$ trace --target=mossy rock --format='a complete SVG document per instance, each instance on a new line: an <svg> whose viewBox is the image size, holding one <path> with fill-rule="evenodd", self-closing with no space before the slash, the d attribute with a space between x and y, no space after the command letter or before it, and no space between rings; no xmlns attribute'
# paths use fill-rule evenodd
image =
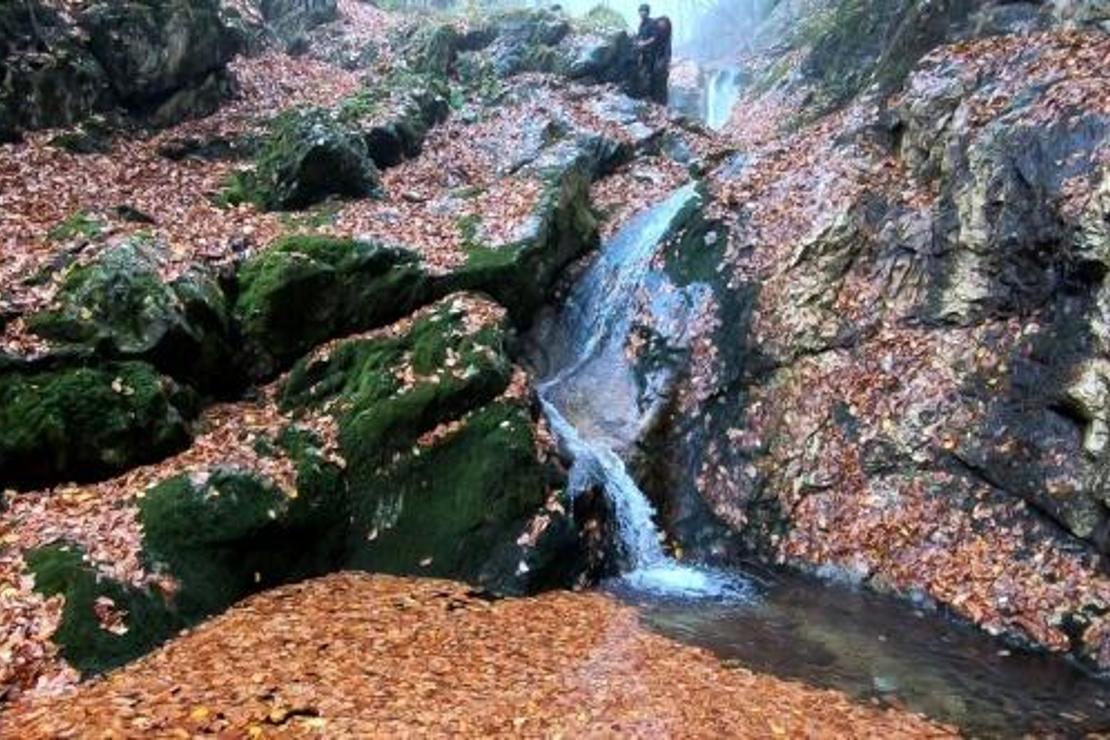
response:
<svg viewBox="0 0 1110 740"><path fill-rule="evenodd" d="M407 314L429 300L430 285L418 256L410 251L369 242L318 236L297 236L285 238L247 262L239 272L240 293L234 309L246 341L246 363L253 376L263 378L323 341L386 324Z"/></svg>
<svg viewBox="0 0 1110 740"><path fill-rule="evenodd" d="M471 326L467 308L449 297L400 336L348 341L334 348L327 357L301 362L293 370L282 394L286 409L327 408L337 417L349 484L350 520L345 566L367 570L460 578L502 593L523 593L548 585L566 585L575 566L577 541L572 524L561 520L535 548L515 544L530 518L541 510L550 491L562 484L561 474L537 458L532 418L521 402L497 400L508 385L512 368L504 350L505 330L500 321ZM424 447L418 441L441 424L461 420L461 428Z"/></svg>
<svg viewBox="0 0 1110 740"><path fill-rule="evenodd" d="M499 592L526 592L534 576L529 568L519 568L528 557L522 550L516 557L498 552L502 544L513 545L532 515L543 506L550 485L558 480L536 457L532 421L526 409L517 404L494 403L478 409L466 419L463 429L429 448L411 448L361 481L352 498L351 566L369 571L456 578L493 586Z"/></svg>
<svg viewBox="0 0 1110 740"><path fill-rule="evenodd" d="M387 461L393 453L409 448L422 433L492 400L508 386L511 366L503 350L505 339L504 328L494 323L471 331L466 325L466 312L447 300L400 337L358 340L342 343L325 358L304 360L295 366L283 391L283 404L290 409L318 406L332 400L338 401L341 447L354 483ZM413 381L406 385L401 378L411 373Z"/></svg>
<svg viewBox="0 0 1110 740"><path fill-rule="evenodd" d="M482 244L472 221L462 220L459 225L469 250L467 265L444 279L449 289L479 291L492 296L505 307L518 325L527 325L540 307L547 301L556 281L566 266L598 245L599 240L597 220L591 209L589 192L592 164L587 154L568 142L568 147L558 147L552 154L554 161L543 163L540 175L547 183L533 217L530 236L506 245L493 247Z"/></svg>
<svg viewBox="0 0 1110 740"><path fill-rule="evenodd" d="M461 43L461 36L454 26L447 24L437 24L437 25L417 27L405 44L403 54L408 67L418 72L444 77L450 74Z"/></svg>
<svg viewBox="0 0 1110 740"><path fill-rule="evenodd" d="M130 243L110 248L91 264L73 268L66 277L56 299L60 307L30 316L28 326L35 334L58 343L85 346L113 359L143 359L171 376L207 390L231 390L240 385L229 367L232 355L230 318L225 296L214 276L201 268L193 268L173 282L165 282L160 275L157 256L145 245Z"/></svg>
<svg viewBox="0 0 1110 740"><path fill-rule="evenodd" d="M0 480L3 485L35 485L75 479L91 479L116 473L142 463L154 461L187 445L190 437L187 422L196 412L194 396L141 362L112 363L99 368L79 368L29 373L9 372L0 377Z"/></svg>
<svg viewBox="0 0 1110 740"><path fill-rule="evenodd" d="M249 201L269 210L298 209L312 205L332 196L365 197L375 192L379 186L378 170L369 156L365 140L360 132L341 122L336 113L319 107L285 112L273 122L269 136L256 162L256 170L241 175L231 183L223 199L230 203Z"/></svg>
<svg viewBox="0 0 1110 740"><path fill-rule="evenodd" d="M167 480L145 494L141 502L140 517L144 532L144 554L156 570L170 575L179 585L174 605L189 623L221 611L249 594L279 584L329 572L337 567L343 544L342 530L346 522L346 489L337 470L321 460L305 456L299 464L298 490L293 496L252 471L218 467L200 477L183 475Z"/></svg>
<svg viewBox="0 0 1110 740"><path fill-rule="evenodd" d="M27 553L26 560L41 594L66 596L61 625L54 637L67 660L84 673L100 673L143 655L179 631L229 607L246 596L269 587L330 572L341 567L348 514L345 482L341 470L322 456L319 439L307 431L290 426L277 442L273 454L288 455L298 470L296 496L280 490L256 472L223 467L169 479L145 493L140 503L140 518L143 528L143 557L148 567L174 585L167 591L118 583L96 572L78 548L59 543ZM115 631L104 628L96 612L98 601L107 597L123 619Z"/></svg>
<svg viewBox="0 0 1110 740"><path fill-rule="evenodd" d="M28 552L24 557L34 578L36 590L46 596L63 595L65 602L60 626L52 638L68 662L84 674L98 674L120 666L148 652L185 626L186 622L163 594L152 589L139 589L104 577L84 561L84 555L80 548L62 543L57 543ZM103 605L110 599L111 608L123 618L114 631L105 627L97 613L98 601Z"/></svg>
<svg viewBox="0 0 1110 740"><path fill-rule="evenodd" d="M361 127L369 155L376 165L383 168L395 166L406 159L416 157L422 150L424 141L431 128L447 118L449 111L449 91L443 79L432 75L394 72L375 93L378 104L389 107L394 112L388 120Z"/></svg>

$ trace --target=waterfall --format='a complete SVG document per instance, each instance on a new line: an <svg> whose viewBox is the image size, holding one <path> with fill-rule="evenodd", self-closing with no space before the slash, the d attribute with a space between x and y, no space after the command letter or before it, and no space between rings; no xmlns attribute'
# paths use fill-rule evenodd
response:
<svg viewBox="0 0 1110 740"><path fill-rule="evenodd" d="M612 507L624 573L623 582L637 589L670 595L723 597L743 594L746 585L734 577L711 570L679 564L665 553L652 504L630 475L620 454L636 441L644 423L639 387L626 351L633 326L633 315L644 295L674 293L673 285L664 290L663 279L652 265L666 238L675 232L701 204L701 196L693 184L676 191L668 199L632 220L608 244L571 292L555 326L557 358L538 387L541 401L551 427L566 454L573 460L569 483L574 493L596 486L603 488ZM648 300L653 310L665 311L664 323L683 325L682 301Z"/></svg>
<svg viewBox="0 0 1110 740"><path fill-rule="evenodd" d="M706 90L706 123L711 129L718 130L724 127L730 120L733 109L740 98L741 90L741 74L736 70L727 68L711 70L708 74L708 78Z"/></svg>

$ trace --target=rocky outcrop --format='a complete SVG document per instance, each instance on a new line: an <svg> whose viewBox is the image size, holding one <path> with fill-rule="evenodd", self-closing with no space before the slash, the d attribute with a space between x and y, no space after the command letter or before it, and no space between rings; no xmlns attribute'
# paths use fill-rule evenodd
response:
<svg viewBox="0 0 1110 740"><path fill-rule="evenodd" d="M897 90L918 61L938 46L978 37L1033 32L1050 28L1054 22L1052 10L1041 3L975 2L968 0L945 0L938 2L903 0L885 3L848 0L820 0L814 3L784 2L776 6L761 31L757 43L766 46L770 54L759 56L753 84L757 90L775 89L797 100L804 100L803 111L808 119L843 105L865 91L881 97Z"/></svg>
<svg viewBox="0 0 1110 740"><path fill-rule="evenodd" d="M69 270L55 299L56 307L33 315L27 319L30 330L55 344L59 352L80 348L109 359L134 359L146 361L166 374L205 390L217 392L235 389L240 384L229 367L231 355L230 343L232 331L225 295L215 276L198 266L169 282L161 276L162 261L153 246L137 241L107 248L93 262Z"/></svg>
<svg viewBox="0 0 1110 740"><path fill-rule="evenodd" d="M44 2L34 0L24 3L10 3L0 10L0 29L5 40L0 45L0 106L7 104L20 127L33 128L70 125L93 113L118 106L157 126L213 112L232 87L225 67L238 49L239 38L222 22L217 1L185 2L178 0L141 0L125 3L93 2L82 8L72 21Z"/></svg>
<svg viewBox="0 0 1110 740"><path fill-rule="evenodd" d="M413 30L405 48L405 56L409 66L420 71L441 76L457 74L466 84L477 87L488 84L489 79L504 79L525 73L546 73L591 83L614 83L638 98L648 94L638 72L632 41L620 18L603 13L591 13L585 20L573 21L559 10L518 9L494 14L480 25L463 33L450 25L424 26Z"/></svg>
<svg viewBox="0 0 1110 740"><path fill-rule="evenodd" d="M58 480L89 479L115 473L157 459L186 445L190 436L186 422L197 412L193 395L139 362L108 364L98 368L81 368L34 372L7 371L0 378L0 477L6 484L23 486L48 484Z"/></svg>
<svg viewBox="0 0 1110 740"><path fill-rule="evenodd" d="M1071 652L1093 666L1110 666L1107 508L1105 490L1104 358L1107 352L1105 200L1106 108L1087 72L1106 51L1106 38L1096 32L1050 32L1045 8L981 6L965 17L940 15L934 27L914 13L956 11L956 4L927 4L887 23L890 4L856 3L837 8L873 13L874 28L894 29L911 17L922 20L874 46L884 33L847 38L832 29L812 48L854 59L840 89L833 78L788 76L772 94L779 118L814 122L752 151L714 174L714 190L734 213L726 247L717 234L709 250L714 269L699 271L717 303L694 344L701 352L654 441L678 503L698 497L752 550L779 561L934 599L994 633ZM707 558L729 552L734 541L710 527L703 539L679 516L672 525ZM899 65L933 43L940 45L902 72ZM757 87L747 104L758 108L767 90ZM993 7L997 24L978 26Z"/></svg>
<svg viewBox="0 0 1110 740"><path fill-rule="evenodd" d="M363 197L370 195L378 186L378 171L370 157L365 140L359 133L339 120L335 112L324 109L312 108L283 114L273 123L268 140L257 158L255 169L238 177L224 197L231 203L249 201L269 210L298 209L319 202L330 196Z"/></svg>
<svg viewBox="0 0 1110 740"><path fill-rule="evenodd" d="M61 540L25 554L40 593L66 596L56 640L66 660L86 674L102 672L138 657L182 629L221 611L250 594L283 583L340 570L358 569L464 579L498 594L520 594L575 582L584 568L579 532L568 515L561 471L539 440L524 378L507 357L503 310L486 300L457 294L380 333L327 344L300 361L281 388L282 430L256 438L254 463L223 449L207 454L202 465L166 467L174 474L146 488L138 502L142 561L150 570L143 582L122 582L87 564L79 547ZM336 440L324 440L315 430L335 425ZM82 395L89 404L103 404L103 399ZM0 404L10 395L0 388Z"/></svg>
<svg viewBox="0 0 1110 740"><path fill-rule="evenodd" d="M417 255L403 249L347 239L307 236L286 238L244 264L239 274L239 295L233 310L245 341L244 363L252 377L267 377L325 340L378 327L400 318L431 300L432 287Z"/></svg>
<svg viewBox="0 0 1110 740"><path fill-rule="evenodd" d="M79 25L88 36L88 49L104 70L117 99L131 111L151 114L156 121L171 122L187 117L180 114L202 115L213 111L227 85L226 66L238 49L238 40L222 22L217 1L185 2L177 0L150 0L143 2L93 4L79 17Z"/></svg>

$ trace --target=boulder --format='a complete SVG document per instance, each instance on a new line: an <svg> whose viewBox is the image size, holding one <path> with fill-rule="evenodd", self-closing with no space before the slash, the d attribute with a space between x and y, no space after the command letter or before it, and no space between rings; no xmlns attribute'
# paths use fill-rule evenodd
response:
<svg viewBox="0 0 1110 740"><path fill-rule="evenodd" d="M139 511L144 533L144 553L157 573L172 577L177 587L173 606L183 620L190 623L222 610L251 593L290 581L334 570L343 546L346 492L340 472L328 463L313 461L301 465L296 492L285 492L255 471L219 467L200 474L178 476L160 484L145 494ZM312 474L318 476L314 486L304 486L305 464L314 466Z"/></svg>
<svg viewBox="0 0 1110 740"><path fill-rule="evenodd" d="M346 564L351 568L466 579L503 593L525 593L556 580L565 585L573 578L577 537L567 535L565 509L546 511L549 493L561 483L558 471L537 457L533 417L520 396L506 395L513 369L504 350L506 336L499 307L468 296L451 296L422 314L404 333L342 342L324 354L307 358L295 367L283 392L283 404L291 410L329 408L338 423L341 454L347 462L350 497L350 526ZM535 526L538 535L551 527L550 537L522 537L538 516L547 518Z"/></svg>
<svg viewBox="0 0 1110 740"><path fill-rule="evenodd" d="M230 316L223 292L214 275L197 265L170 282L160 275L161 259L153 247L134 241L105 249L92 263L69 269L55 300L57 307L33 315L27 320L30 331L61 345L79 345L113 359L142 359L170 376L208 391L234 390L239 384L230 368L231 348Z"/></svg>
<svg viewBox="0 0 1110 740"><path fill-rule="evenodd" d="M268 139L257 159L255 170L241 177L227 197L230 202L249 200L271 210L304 208L332 196L364 197L373 193L379 186L378 171L369 155L366 142L359 132L340 122L334 113L324 109L315 108L284 113L274 123Z"/></svg>
<svg viewBox="0 0 1110 740"><path fill-rule="evenodd" d="M490 295L507 308L514 321L521 325L528 325L539 308L547 299L563 269L573 261L597 246L599 240L597 220L591 210L589 189L601 155L605 150L602 139L566 140L543 151L526 169L544 181L545 189L523 235L505 245L487 245L479 237L477 223L466 221L462 223L470 247L466 265L445 278L450 290L475 290Z"/></svg>
<svg viewBox="0 0 1110 740"><path fill-rule="evenodd" d="M383 169L397 165L421 152L425 138L432 127L445 120L449 112L449 90L444 79L435 75L396 70L373 88L366 88L339 105L338 114L341 120L357 128L363 135L369 156L376 166Z"/></svg>
<svg viewBox="0 0 1110 740"><path fill-rule="evenodd" d="M245 263L239 271L240 292L233 311L244 336L245 365L252 377L266 377L325 340L380 326L404 316L429 300L431 287L418 256L406 250L375 243L325 237L299 236L286 238Z"/></svg>
<svg viewBox="0 0 1110 740"><path fill-rule="evenodd" d="M32 372L9 371L0 376L0 479L8 486L46 485L64 480L89 479L110 475L143 463L155 461L187 445L190 437L187 422L196 412L194 395L140 362L124 362L96 368L77 368Z"/></svg>
<svg viewBox="0 0 1110 740"><path fill-rule="evenodd" d="M126 2L95 2L79 16L79 25L88 35L88 48L103 68L116 95L129 109L144 112L156 107L178 91L202 85L209 76L223 69L237 51L237 38L222 21L218 0L130 0Z"/></svg>
<svg viewBox="0 0 1110 740"><path fill-rule="evenodd" d="M284 491L258 471L222 466L199 470L163 481L144 493L140 507L143 560L154 575L146 586L117 582L84 561L82 551L61 541L27 553L26 559L37 589L45 596L64 595L66 604L54 640L69 663L86 675L104 672L139 657L180 631L262 589L329 572L339 567L344 542L346 488L340 470L321 454L319 438L291 425L272 454L285 457L297 468L296 491Z"/></svg>

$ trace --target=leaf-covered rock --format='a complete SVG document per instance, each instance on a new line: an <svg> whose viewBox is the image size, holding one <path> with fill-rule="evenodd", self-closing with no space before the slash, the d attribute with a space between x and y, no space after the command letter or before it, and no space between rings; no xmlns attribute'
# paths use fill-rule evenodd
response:
<svg viewBox="0 0 1110 740"><path fill-rule="evenodd" d="M135 241L108 248L92 263L70 269L55 300L58 307L29 317L29 328L42 337L64 345L80 345L112 358L143 359L167 374L208 390L233 389L238 383L231 365L231 325L225 296L215 277L199 265L169 283L160 274L160 258L153 248Z"/></svg>
<svg viewBox="0 0 1110 740"><path fill-rule="evenodd" d="M335 195L356 198L370 196L378 187L378 171L369 155L366 142L360 133L338 120L334 113L324 109L312 108L284 113L274 122L270 135L256 162L256 171L244 174L227 197L232 201L250 200L271 211L303 208Z"/></svg>
<svg viewBox="0 0 1110 740"><path fill-rule="evenodd" d="M293 409L319 407L331 409L339 424L339 441L349 480L350 516L346 562L350 567L399 573L437 574L470 580L504 593L525 593L552 582L569 583L577 573L577 537L557 521L547 537L526 546L513 544L543 507L560 479L557 472L537 457L532 416L519 400L494 401L509 387L512 367L504 351L505 333L496 308L474 299L456 296L437 304L400 335L343 342L321 357L308 358L295 368L284 391L285 404ZM569 528L562 515L550 514Z"/></svg>
<svg viewBox="0 0 1110 740"><path fill-rule="evenodd" d="M495 297L521 325L529 323L535 311L544 303L563 269L571 262L598 245L597 221L591 209L590 186L598 154L589 142L566 142L547 150L528 167L545 182L544 191L528 226L527 234L511 243L495 247L487 246L474 236L470 238L468 263L456 273L445 278L452 289L481 291Z"/></svg>

